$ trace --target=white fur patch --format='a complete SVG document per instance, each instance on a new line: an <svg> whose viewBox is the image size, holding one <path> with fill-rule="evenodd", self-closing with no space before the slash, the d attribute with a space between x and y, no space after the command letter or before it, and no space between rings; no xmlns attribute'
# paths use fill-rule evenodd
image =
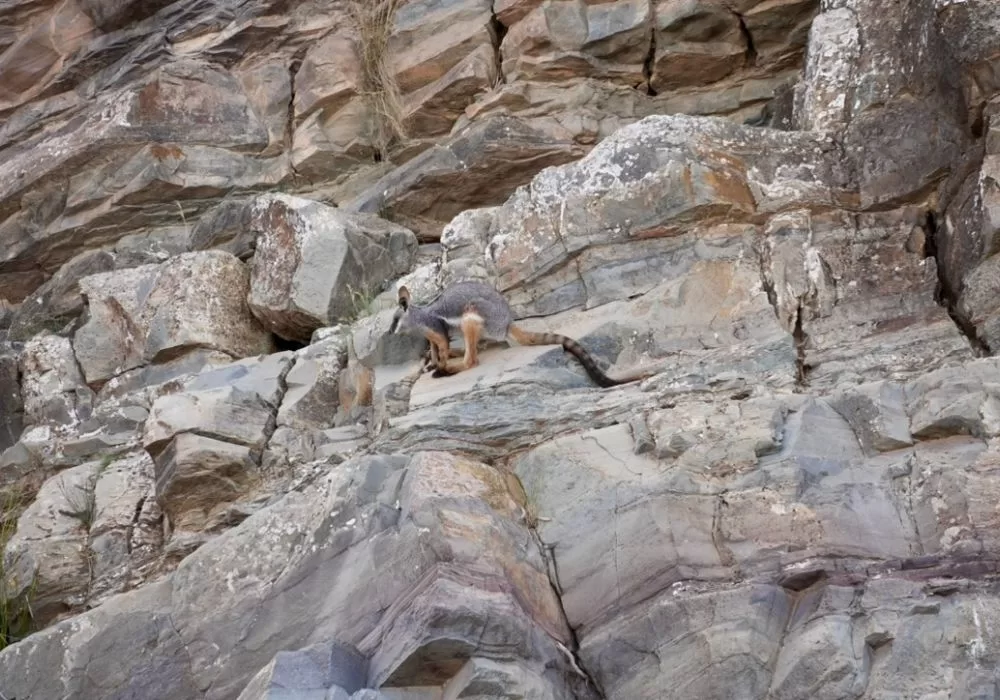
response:
<svg viewBox="0 0 1000 700"><path fill-rule="evenodd" d="M464 317L465 318L471 318L478 321L480 323L484 323L483 317L477 313L473 312L463 314L463 316L446 318L444 319L447 324L452 327L459 328Z"/></svg>

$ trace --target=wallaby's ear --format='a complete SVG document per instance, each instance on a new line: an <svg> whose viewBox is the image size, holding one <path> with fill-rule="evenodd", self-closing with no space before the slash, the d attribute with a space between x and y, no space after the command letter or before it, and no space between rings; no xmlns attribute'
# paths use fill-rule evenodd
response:
<svg viewBox="0 0 1000 700"><path fill-rule="evenodd" d="M410 293L406 286L401 286L398 291L398 301L400 306L405 310L407 309L410 301Z"/></svg>

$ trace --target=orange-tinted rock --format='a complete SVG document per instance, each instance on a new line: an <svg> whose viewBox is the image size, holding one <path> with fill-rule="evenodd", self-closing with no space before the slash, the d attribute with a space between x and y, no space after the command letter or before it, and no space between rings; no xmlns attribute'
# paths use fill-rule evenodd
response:
<svg viewBox="0 0 1000 700"><path fill-rule="evenodd" d="M95 29L91 20L75 0L68 0L57 4L50 10L31 17L26 28L19 34L13 44L0 54L0 112L10 109L36 97L59 75L65 61L93 37Z"/></svg>

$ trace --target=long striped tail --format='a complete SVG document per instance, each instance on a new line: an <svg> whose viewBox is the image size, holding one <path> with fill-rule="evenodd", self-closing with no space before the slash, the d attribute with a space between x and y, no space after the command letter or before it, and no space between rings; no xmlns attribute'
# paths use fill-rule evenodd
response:
<svg viewBox="0 0 1000 700"><path fill-rule="evenodd" d="M609 376L600 368L594 359L576 340L560 334L550 333L538 333L522 329L512 325L509 330L509 334L519 345L561 345L563 349L576 357L589 375L599 386L606 388L634 382L647 377L650 373L642 374L621 379L616 379Z"/></svg>

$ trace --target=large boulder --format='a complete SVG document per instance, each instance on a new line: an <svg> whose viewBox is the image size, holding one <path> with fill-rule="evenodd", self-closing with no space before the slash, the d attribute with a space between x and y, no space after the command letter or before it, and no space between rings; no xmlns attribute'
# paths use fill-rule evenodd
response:
<svg viewBox="0 0 1000 700"><path fill-rule="evenodd" d="M13 316L8 336L10 340L24 341L41 332L46 331L56 333L63 331L79 317L86 306L78 284L81 278L91 275L111 271L115 266L115 257L104 249L82 252L62 266L57 273L25 299Z"/></svg>
<svg viewBox="0 0 1000 700"><path fill-rule="evenodd" d="M84 8L85 3L74 3L62 5L42 6L28 31L17 34L13 45L5 46L0 63L0 111L4 111L30 100L44 90L50 81L59 74L64 62L89 42L95 33L96 27Z"/></svg>
<svg viewBox="0 0 1000 700"><path fill-rule="evenodd" d="M279 652L270 663L261 670L240 694L238 700L276 700L290 693L342 700L347 700L366 686L367 660L355 650L336 643L324 642L300 650ZM330 691L337 689L342 695Z"/></svg>
<svg viewBox="0 0 1000 700"><path fill-rule="evenodd" d="M573 665L571 631L566 625L541 552L524 520L524 502L514 482L486 464L443 453L423 453L412 456L371 456L354 459L304 485L188 556L171 575L142 589L111 600L82 617L53 626L0 653L0 674L7 695L50 694L161 697L235 698L279 651L301 649L329 641L358 652L367 662L367 685L401 689L454 684L463 687L486 671L479 658L499 663L495 671L522 676L526 685L551 688L550 697L597 698ZM133 653L158 639L155 655Z"/></svg>
<svg viewBox="0 0 1000 700"><path fill-rule="evenodd" d="M0 295L19 301L74 255L149 227L181 225L212 202L211 195L221 196L231 189L259 183L277 183L287 172L288 164L278 159L250 158L239 151L263 149L269 142L269 132L255 111L239 80L226 69L203 60L188 58L133 74L131 82L86 104L68 97L13 125L2 144L4 156L0 164ZM36 129L31 123L39 119L53 122L50 129ZM137 68L126 63L118 69L127 73ZM127 46L108 47L112 52L132 49Z"/></svg>
<svg viewBox="0 0 1000 700"><path fill-rule="evenodd" d="M501 45L502 68L506 79L544 82L567 77L595 77L635 87L644 82L644 63L649 50L653 5L643 0L630 0L613 4L589 2L585 0L558 3L519 3L526 11L517 12L517 21L512 23Z"/></svg>
<svg viewBox="0 0 1000 700"><path fill-rule="evenodd" d="M350 213L310 200L284 195L263 195L253 202L252 226L257 238L247 302L254 315L271 331L286 339L308 342L315 329L355 317L364 311L365 303L391 280L409 269L416 255L417 242L413 232L372 215Z"/></svg>
<svg viewBox="0 0 1000 700"><path fill-rule="evenodd" d="M89 528L88 544L92 578L87 602L94 604L114 594L131 589L144 582L146 576L155 571L161 554L164 535L162 511L155 497L153 460L139 447L116 457L106 456L98 462L96 478L93 485L94 516Z"/></svg>
<svg viewBox="0 0 1000 700"><path fill-rule="evenodd" d="M189 243L191 250L206 250L211 249L224 250L243 260L249 260L253 253L256 243L251 224L252 209L245 200L224 200L201 216L192 228Z"/></svg>
<svg viewBox="0 0 1000 700"><path fill-rule="evenodd" d="M946 0L936 4L937 17L943 39L951 52L966 71L970 82L982 97L988 100L1000 94L1000 6L990 0Z"/></svg>
<svg viewBox="0 0 1000 700"><path fill-rule="evenodd" d="M767 688L780 697L803 697L816 676L808 672L821 648L824 668L837 669L820 686L833 697L843 697L847 690L891 683L857 659L858 633L872 634L871 645L915 633L908 620L880 614L882 604L905 611L913 594L936 611L933 589L914 582L936 580L935 560L972 556L995 545L995 489L986 476L995 457L995 360L983 360L959 369L942 369L904 387L882 383L844 394L834 402L786 394L719 403L692 395L671 407L648 412L643 419L654 449L640 450L635 426L617 424L563 436L527 451L512 463L537 514L539 536L553 548L566 615L580 638L582 658L610 697L646 697L657 688L679 688L665 697L761 697ZM858 576L872 576L871 562L881 562L878 575L862 584L867 602L854 609L850 595L807 621L794 613L797 593L820 597ZM947 659L934 660L919 646L884 650L892 659L925 653L930 667L905 682L933 686ZM931 640L940 628L962 623L932 616L918 634ZM667 648L677 662L665 665L656 661ZM928 556L928 563L899 563ZM851 409L867 402L866 414ZM719 666L735 671L718 675ZM797 641L787 640L790 626Z"/></svg>
<svg viewBox="0 0 1000 700"><path fill-rule="evenodd" d="M968 143L965 103L960 82L961 71L937 26L934 3L925 0L887 5L877 0L850 0L832 5L817 17L812 29L806 69L795 109L798 127L841 133L846 157L857 179L860 204L865 207L883 206L925 199L929 185L944 177L961 156Z"/></svg>
<svg viewBox="0 0 1000 700"><path fill-rule="evenodd" d="M81 609L88 596L92 573L88 547L89 530L96 516L95 488L100 464L91 462L75 467L47 480L31 504L20 516L15 533L6 543L2 553L5 582L1 604L6 605L22 596L30 596L35 624L44 625L66 610Z"/></svg>
<svg viewBox="0 0 1000 700"><path fill-rule="evenodd" d="M497 210L496 206L477 209L469 209L459 214L444 227L441 236L442 255L438 279L443 288L460 281L469 280L487 281L490 275L486 267L485 251L491 236L491 228Z"/></svg>
<svg viewBox="0 0 1000 700"><path fill-rule="evenodd" d="M528 182L534 174L547 166L564 164L578 159L587 150L567 135L556 136L511 117L493 116L464 125L442 143L434 145L383 177L348 202L350 209L371 213L383 212L412 229L424 240L437 240L448 221L469 207L500 205L515 188Z"/></svg>
<svg viewBox="0 0 1000 700"><path fill-rule="evenodd" d="M404 128L409 139L425 139L447 135L463 112L480 94L495 85L499 75L495 45L497 39L492 20L492 4L490 0L451 0L435 4L430 12L426 6L410 3L402 4L396 12L389 49L396 82L402 94L404 114Z"/></svg>
<svg viewBox="0 0 1000 700"><path fill-rule="evenodd" d="M70 612L78 612L108 596L134 587L153 569L161 552L162 536L162 517L152 493L153 463L143 451L137 450L115 457L107 456L99 461L87 461L48 477L38 490L33 502L21 513L4 553L6 585L0 588L0 604L10 605L12 601L26 597L33 610L35 625L42 626ZM6 516L15 516L17 503L5 494Z"/></svg>
<svg viewBox="0 0 1000 700"><path fill-rule="evenodd" d="M652 65L651 85L657 92L707 84L720 80L742 68L752 61L750 37L740 16L724 4L712 1L674 2L668 0L655 3L656 17L656 51Z"/></svg>
<svg viewBox="0 0 1000 700"><path fill-rule="evenodd" d="M314 343L296 352L294 358L294 364L284 379L286 390L276 417L278 426L299 430L321 430L333 427L340 401L338 379L347 357L346 333L331 336L328 340Z"/></svg>
<svg viewBox="0 0 1000 700"><path fill-rule="evenodd" d="M160 265L149 265L90 276L80 280L80 286L88 304L89 319L74 335L73 346L87 383L96 387L151 365L174 366L178 374L192 370L184 364L185 356L198 357L197 364L218 363L269 352L273 346L271 335L250 314L246 300L250 282L250 270L231 254L217 251L181 254ZM149 380L167 381L172 373L168 371Z"/></svg>
<svg viewBox="0 0 1000 700"><path fill-rule="evenodd" d="M887 362L895 362L899 371L917 372L945 358L966 359L972 356L968 343L936 300L938 281L934 259L927 259L925 241L933 234L919 205L859 215L854 210L858 195L851 168L827 135L813 132L785 132L740 126L721 118L650 117L615 133L574 164L545 170L493 212L485 255L490 275L510 299L517 317L549 315L579 306L592 308L646 294L659 287L677 290L670 304L679 307L667 323L675 326L686 315L695 323L731 324L730 329L700 344L746 346L748 329L762 327L743 316L752 310L727 305L701 317L692 311L705 301L705 311L756 267L765 293L786 332L796 341L798 381L831 384L848 375L875 379Z"/></svg>
<svg viewBox="0 0 1000 700"><path fill-rule="evenodd" d="M69 339L53 335L38 335L27 342L20 355L21 395L24 402L25 424L32 426L75 426L90 417L94 402L93 392L86 385Z"/></svg>
<svg viewBox="0 0 1000 700"><path fill-rule="evenodd" d="M760 245L763 279L773 299L777 313L787 331L797 338L799 382L828 387L838 382L880 379L889 365L900 379L934 368L944 362L970 360L975 355L972 347L938 300L939 276L935 259L927 257L922 243L928 236L924 213L919 207L901 207L893 211L858 215L848 212L818 215L791 214L776 216L769 222Z"/></svg>
<svg viewBox="0 0 1000 700"><path fill-rule="evenodd" d="M232 520L231 505L249 491L252 481L258 479L262 454L275 428L278 409L286 391L285 378L292 366L292 355L286 352L237 362L200 373L183 384L178 391L162 395L153 403L143 434L143 445L155 463L155 494L173 529L194 532L210 530Z"/></svg>
<svg viewBox="0 0 1000 700"><path fill-rule="evenodd" d="M523 315L557 312L585 302L588 306L628 297L659 282L668 271L693 260L689 255L678 261L677 248L715 223L753 224L787 207L819 210L852 202L848 176L833 156L833 142L818 134L782 132L741 127L727 120L674 116L650 117L615 133L574 164L544 170L527 186L521 187L496 211L487 255L501 290L509 293Z"/></svg>
<svg viewBox="0 0 1000 700"><path fill-rule="evenodd" d="M939 229L937 256L942 267L944 291L957 302L957 310L970 325L977 339L992 353L1000 347L1000 306L997 302L997 292L1000 287L1000 278L998 274L1000 243L1000 99L988 105L986 116L990 123L985 135L983 160L979 168L968 175L946 211Z"/></svg>
<svg viewBox="0 0 1000 700"><path fill-rule="evenodd" d="M963 281L963 289L958 308L974 329L976 337L989 352L1000 350L1000 304L997 297L1000 292L1000 255L993 255L968 272Z"/></svg>

